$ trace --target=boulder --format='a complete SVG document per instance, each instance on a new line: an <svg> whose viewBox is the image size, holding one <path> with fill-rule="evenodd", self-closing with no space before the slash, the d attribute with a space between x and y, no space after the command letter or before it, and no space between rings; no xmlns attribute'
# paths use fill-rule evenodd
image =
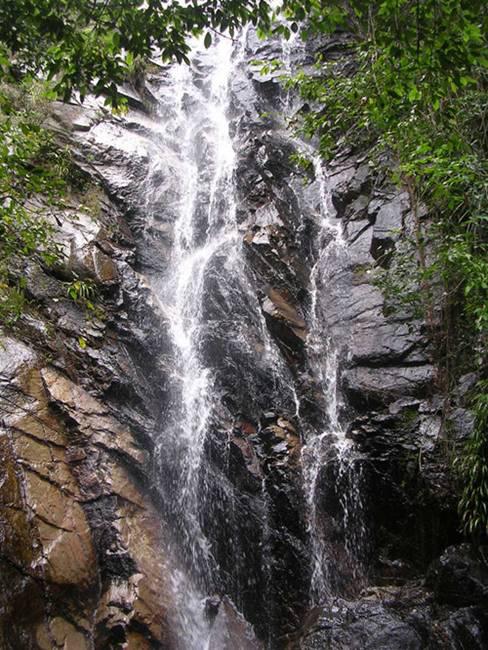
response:
<svg viewBox="0 0 488 650"><path fill-rule="evenodd" d="M439 559L432 563L427 574L426 582L433 590L437 601L459 607L464 607L484 605L488 607L488 567L474 548L467 544L452 546L446 549Z"/></svg>
<svg viewBox="0 0 488 650"><path fill-rule="evenodd" d="M486 610L478 607L467 607L459 609L440 621L436 621L433 627L432 635L429 646L429 650L443 650L447 648L454 650L485 650L488 646L488 616Z"/></svg>
<svg viewBox="0 0 488 650"><path fill-rule="evenodd" d="M332 604L316 613L317 619L310 627L298 644L301 650L421 650L425 647L419 634L413 626L389 610L381 603L365 599L355 602L337 599Z"/></svg>

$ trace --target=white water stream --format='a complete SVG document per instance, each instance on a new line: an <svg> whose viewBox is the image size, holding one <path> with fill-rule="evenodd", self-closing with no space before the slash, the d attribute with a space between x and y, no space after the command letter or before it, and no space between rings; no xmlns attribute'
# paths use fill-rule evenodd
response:
<svg viewBox="0 0 488 650"><path fill-rule="evenodd" d="M338 564L348 565L348 572L359 584L363 574L362 557L367 538L364 510L362 467L353 443L346 436L346 431L341 420L341 406L339 365L347 350L347 329L341 332L329 330L327 312L329 284L335 282L334 276L338 269L346 268L348 252L341 222L335 218L335 210L332 203L329 178L319 155L311 152L315 181L318 185L320 220L316 262L310 275L310 289L311 297L309 333L307 342L308 356L317 386L324 398L326 407L324 427L309 438L302 451L304 482L309 514L309 532L312 546L313 558L310 593L312 604L319 604L337 591ZM337 498L341 507L341 520L343 552L342 557L331 551L331 532L324 521L323 509L327 510L327 498ZM336 464L334 495L323 491L320 484L321 475L327 463Z"/></svg>
<svg viewBox="0 0 488 650"><path fill-rule="evenodd" d="M205 464L205 446L219 400L214 383L214 375L205 353L206 342L213 327L222 327L207 314L213 277L225 295L226 277L246 298L254 317L258 319L270 381L286 382L285 364L270 335L246 273L240 233L236 222L235 153L229 118L231 80L243 58L245 34L237 45L223 37L208 50L196 49L191 67L174 66L169 69L169 81L162 86L161 104L165 110L161 138L165 144L172 143L175 153L176 195L168 198L174 212L171 255L165 272L155 288L169 325L173 359L172 396L164 426L164 444L172 448L177 469L173 494L182 564L173 570L172 579L177 618L174 623L182 650L202 650L211 644L211 630L204 612L204 599L216 589L219 569L202 524L202 513L208 479ZM327 405L325 427L308 438L302 452L304 487L307 502L309 534L313 557L310 594L312 602L318 603L331 594L333 563L328 536L322 522L320 487L320 473L325 463L331 461L330 449L335 449L338 480L347 488L341 499L346 554L353 564L357 543L352 532L358 523L353 521L361 506L361 496L356 482L352 448L341 425L339 415L338 367L341 349L324 328L327 321L322 299L330 272L347 253L341 225L334 217L327 176L317 155L312 153L320 207L320 225L316 261L310 277L311 304L309 318L308 356L318 389L323 393ZM228 313L219 313L220 322L234 316L235 289L229 288ZM162 161L156 157L152 166L156 180ZM244 328L240 337L241 349L249 346ZM295 401L297 416L300 406L294 388L287 382ZM263 521L263 535L265 540L267 523Z"/></svg>
<svg viewBox="0 0 488 650"><path fill-rule="evenodd" d="M173 541L167 552L171 584L172 631L178 650L220 650L215 634L225 638L225 616L213 629L204 609L208 596L222 596L224 579L232 588L235 607L243 609L244 596L261 577L263 593L258 596L271 610L274 590L272 544L267 543L275 532L267 520L273 507L265 477L261 483L261 537L252 541L251 559L245 557L248 540L234 539L245 527L244 522L234 523L242 516L230 476L230 444L233 428L231 413L246 407L256 419L270 409L301 422L301 408L295 378L269 331L250 274L238 222L236 145L240 142L238 109L232 106L232 82L243 64L246 34L236 43L223 37L206 50L196 43L191 66L166 66L153 89L159 104L159 120L137 114L120 148L147 171L139 189L147 239L162 258L150 261L152 294L164 318L161 362L170 374L159 434L159 470L165 509ZM336 558L330 554L330 533L324 524L323 468L330 462L336 467L336 480L344 489L340 497L345 554L353 561L362 542L360 478L353 449L340 422L339 365L343 349L327 329L327 295L333 274L347 254L341 224L335 219L330 197L328 177L312 148L296 140L294 146L313 158L318 209L318 234L315 244L315 264L310 275L307 352L308 364L323 412L323 424L307 430L302 455L303 485L308 513L308 535L312 554L310 600L318 604L331 595ZM212 475L209 445L218 443L227 440L227 467ZM101 124L97 131L101 143L108 146L117 137L114 125ZM233 409L223 408L223 388L237 393ZM266 575L250 578L245 573L250 565ZM286 45L288 71L294 43ZM286 110L291 111L291 94L287 94ZM215 519L223 530L213 530Z"/></svg>
<svg viewBox="0 0 488 650"><path fill-rule="evenodd" d="M173 65L160 89L161 121L160 142L164 146L165 158L155 155L149 181L149 204L160 206L164 213L173 213L171 254L166 267L153 287L161 308L167 319L171 343L171 397L163 419L161 435L161 453L166 463L176 469L171 489L178 561L171 571L175 616L173 623L180 648L184 650L218 650L215 639L217 627L212 628L205 614L205 598L219 592L219 567L203 524L207 498L214 499L225 486L212 486L205 449L210 431L219 421L220 395L215 384L215 355L225 355L228 344L239 345L239 354L252 359L257 353L250 341L251 329L255 328L262 348L262 363L271 382L285 381L287 390L295 396L289 373L268 331L262 311L246 272L246 264L236 217L236 197L235 180L236 154L230 128L230 86L233 76L241 63L246 35L245 31L237 43L223 37L207 50L196 46L190 67ZM157 187L163 164L174 166L174 179L167 197ZM239 565L239 540L228 539L230 553L235 542L234 577L239 592L239 581L247 582ZM174 159L168 160L167 149L175 151ZM235 514L228 512L224 521L231 522ZM153 221L157 228L159 215L156 211ZM266 522L263 522L263 540L266 536ZM216 331L216 344L211 338ZM223 623L219 618L220 635ZM228 500L232 509L232 494Z"/></svg>
<svg viewBox="0 0 488 650"><path fill-rule="evenodd" d="M191 66L171 66L167 95L161 103L167 112L173 94L175 120L168 135L179 141L178 198L176 205L171 258L163 279L156 290L168 320L170 336L173 346L173 395L164 429L165 444L173 447L178 470L177 483L171 498L178 500L173 509L179 518L180 536L178 540L185 566L173 571L173 587L177 616L174 623L180 647L186 650L201 650L208 647L210 630L204 612L204 601L215 567L210 545L202 529L200 513L201 463L213 405L211 371L202 358L201 341L207 324L202 314L206 278L216 260L230 273L240 253L235 217L236 210L233 177L235 157L227 116L229 100L228 86L236 61L233 42L223 38L209 50L197 49Z"/></svg>
<svg viewBox="0 0 488 650"><path fill-rule="evenodd" d="M346 432L340 416L342 406L339 385L339 365L347 350L347 330L343 330L340 337L328 329L327 295L338 269L347 267L348 250L341 221L337 219L331 196L329 174L314 146L300 141L299 148L304 156L311 161L317 190L319 219L316 246L316 260L310 275L310 305L308 316L307 356L317 389L325 402L324 427L308 433L301 455L304 487L308 511L308 529L312 553L310 595L311 603L317 605L336 593L337 557L331 552L330 533L324 520L324 503L330 495L324 494L321 485L321 474L328 462L336 465L336 489L341 507L344 554L342 561L350 565L350 575L360 579L362 575L361 557L367 540L362 489L362 468L351 440L346 437ZM283 43L282 47L285 76L293 75L295 71L292 60L304 46L296 34L292 34L290 40ZM284 105L284 113L288 120L294 122L292 96L288 91Z"/></svg>

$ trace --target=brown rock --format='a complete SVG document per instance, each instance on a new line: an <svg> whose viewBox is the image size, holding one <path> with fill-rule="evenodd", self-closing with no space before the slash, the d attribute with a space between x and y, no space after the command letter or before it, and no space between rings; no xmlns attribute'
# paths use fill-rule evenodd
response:
<svg viewBox="0 0 488 650"><path fill-rule="evenodd" d="M91 440L92 444L99 445L109 450L122 452L144 468L147 454L137 446L130 431L124 427L108 413L108 409L81 387L57 371L52 368L45 368L40 372L51 401L68 414L72 420L76 422L79 432Z"/></svg>
<svg viewBox="0 0 488 650"><path fill-rule="evenodd" d="M145 468L147 455L138 446L131 431L121 424L98 399L54 368L37 368L37 356L28 349L14 342L7 355L0 354L0 378L9 382L5 394L12 402L0 431L0 552L15 568L16 599L28 603L32 614L22 619L16 614L11 595L0 608L0 646L2 639L2 626L9 620L23 620L9 638L21 648L26 642L38 648L80 650L94 647L107 647L117 635L126 634L126 648L168 647L167 611L170 601L165 560L160 549L165 548L160 517L140 483L132 474L131 467ZM124 567L134 572L109 580L101 578L105 558L99 545L100 530L89 528L92 521L111 539L110 549L124 557ZM94 520L88 518L81 501L108 500ZM46 611L45 588L50 592L49 611ZM47 586L40 590L35 588L40 581ZM115 511L111 505L115 496Z"/></svg>
<svg viewBox="0 0 488 650"><path fill-rule="evenodd" d="M32 472L26 472L25 483L27 507L35 514L34 521L39 534L39 541L42 547L42 557L41 566L51 581L60 584L94 585L97 581L95 553L89 527L84 512L79 504L61 490Z"/></svg>
<svg viewBox="0 0 488 650"><path fill-rule="evenodd" d="M126 646L127 650L152 650L154 646L152 645L151 641L143 637L142 635L135 631L131 630L127 636Z"/></svg>
<svg viewBox="0 0 488 650"><path fill-rule="evenodd" d="M72 474L65 460L65 452L63 448L54 446L49 444L44 444L37 439L29 436L14 432L12 436L18 461L24 467L31 470L51 483L54 483L62 489L64 493L70 493L74 498L79 498L79 491L77 483Z"/></svg>
<svg viewBox="0 0 488 650"><path fill-rule="evenodd" d="M225 596L220 604L218 612L212 627L208 647L223 650L263 650L263 645L255 636L250 626L237 611L231 600Z"/></svg>
<svg viewBox="0 0 488 650"><path fill-rule="evenodd" d="M281 417L280 416L277 420L277 422L278 426L292 433L296 433L296 429L292 423L285 419Z"/></svg>
<svg viewBox="0 0 488 650"><path fill-rule="evenodd" d="M65 649L68 650L87 650L91 647L85 635L78 630L69 622L63 618L56 617L49 622L49 629L44 622L37 628L36 640L40 649L45 650Z"/></svg>
<svg viewBox="0 0 488 650"><path fill-rule="evenodd" d="M262 471L259 460L257 456L253 446L248 440L241 438L237 437L233 437L232 444L236 445L240 450L244 459L247 468L251 474L260 478L263 476Z"/></svg>
<svg viewBox="0 0 488 650"><path fill-rule="evenodd" d="M103 284L114 284L118 282L119 276L117 265L112 258L101 251L97 248L95 248L92 253L93 265L96 279Z"/></svg>
<svg viewBox="0 0 488 650"><path fill-rule="evenodd" d="M164 641L167 637L168 631L166 626L167 614L170 604L170 590L167 581L167 570L163 553L155 553L155 549L164 548L163 543L160 519L155 509L146 507L144 511L129 504L121 504L119 511L119 521L121 537L127 549L137 564L138 574L133 576L133 582L135 586L133 606L134 620L148 629L153 637Z"/></svg>
<svg viewBox="0 0 488 650"><path fill-rule="evenodd" d="M296 309L285 297L282 293L272 288L267 291L267 297L263 302L262 307L264 312L273 318L283 321L293 332L299 338L305 342L307 335L306 324L304 320L298 313Z"/></svg>

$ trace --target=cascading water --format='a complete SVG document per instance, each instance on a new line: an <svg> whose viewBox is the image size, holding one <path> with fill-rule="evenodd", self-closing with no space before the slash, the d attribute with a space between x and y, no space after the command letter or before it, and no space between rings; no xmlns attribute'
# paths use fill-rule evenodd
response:
<svg viewBox="0 0 488 650"><path fill-rule="evenodd" d="M232 43L223 39L212 53L219 62L210 78L207 98L199 98L190 115L181 106L180 111L186 122L182 148L182 160L188 164L182 183L180 210L174 228L174 246L167 277L159 292L168 316L175 357L175 384L179 386L174 410L177 414L172 437L175 443L183 447L180 488L178 492L180 511L185 513L188 537L185 541L190 545L193 562L201 571L208 560L208 546L199 524L198 499L198 480L204 442L212 406L209 370L202 362L199 347L202 336L202 302L206 270L213 257L220 254L226 255L236 244L234 195L232 185L233 159L234 155L225 112L227 107L227 88L231 67ZM202 169L202 165L211 167L208 191L201 192L201 177L208 174L208 169ZM187 92L192 83L188 74L180 75ZM205 158L198 152L198 147L210 150ZM218 191L219 197L218 205L215 199Z"/></svg>
<svg viewBox="0 0 488 650"><path fill-rule="evenodd" d="M356 580L352 590L360 584L363 569L361 563L367 539L362 490L362 467L352 443L347 437L340 419L341 402L338 381L340 359L347 346L347 332L332 331L327 316L327 307L331 294L338 293L331 299L340 299L340 288L334 287L334 270L347 266L347 244L342 233L342 225L334 216L334 210L330 194L330 184L319 155L311 152L315 178L318 188L320 219L316 261L310 276L310 328L307 343L309 363L325 404L325 421L323 430L310 435L302 451L304 483L309 513L309 531L313 554L313 560L310 592L312 603L317 604L344 590L337 572L338 562L349 565L348 573ZM333 496L330 489L321 490L321 474L330 462L336 466L334 496L340 504L340 515L343 541L338 544L345 550L340 559L334 549L330 539L337 536L336 532L328 529L323 510L327 510L327 500Z"/></svg>
<svg viewBox="0 0 488 650"><path fill-rule="evenodd" d="M341 289L335 281L334 272L347 266L348 251L341 222L336 219L330 192L330 184L328 174L316 149L306 142L297 142L298 148L312 164L319 217L317 242L315 248L316 260L310 275L310 305L308 316L307 358L319 395L324 423L324 429L313 428L308 431L302 453L303 478L308 511L308 529L312 552L310 595L312 604L318 604L344 590L337 569L338 564L349 564L348 574L354 578L356 589L363 576L362 562L367 542L368 533L366 529L364 507L362 465L352 442L348 439L340 418L339 364L347 349L347 333L331 327L328 318L329 300L341 300ZM336 536L323 512L332 497L340 503L342 535L343 552L336 553L331 538ZM294 74L293 58L304 54L303 43L293 33L291 39L282 43L283 64L286 77ZM332 464L335 468L335 495L321 487L323 469ZM287 91L284 103L284 112L287 119L293 121L293 96Z"/></svg>
<svg viewBox="0 0 488 650"><path fill-rule="evenodd" d="M208 460L209 432L224 429L224 440L228 437L233 425L223 407L218 385L220 373L226 373L245 388L246 379L239 365L256 367L256 349L262 349L259 362L264 381L285 401L296 407L296 396L290 373L272 340L249 277L236 215L235 166L236 155L230 130L230 83L233 73L239 65L246 36L245 32L238 42L223 37L207 50L195 48L191 67L171 66L159 89L163 126L158 133L146 193L150 214L147 222L158 225L161 214L173 214L171 230L171 252L167 265L153 281L153 288L168 324L171 348L167 353L172 371L170 396L162 419L160 438L160 472L171 496L171 505L167 508L174 539L171 568L175 614L173 624L178 646L185 650L201 650L219 643L215 634L224 635L222 619L211 629L205 613L205 599L222 592L222 570L214 551L225 530L208 530L219 516L228 536L227 543L240 532L235 527L233 486L221 478L215 478ZM237 608L241 608L240 593L249 588L245 558L236 539L234 554L225 570ZM165 164L172 167L174 176L169 192L166 184L158 190ZM260 398L250 394L240 400L252 409L252 401ZM262 516L266 520L266 495L264 490ZM266 526L264 521L261 546L265 546ZM166 158L158 155L158 140ZM262 563L265 573L267 562L264 557ZM167 150L175 154L169 160Z"/></svg>
<svg viewBox="0 0 488 650"><path fill-rule="evenodd" d="M172 132L166 135L177 140L177 155L179 159L177 198L171 258L156 291L168 320L173 359L172 394L166 411L162 434L164 444L161 453L170 448L176 468L171 496L174 501L172 508L180 565L173 569L173 587L177 619L174 623L179 645L186 650L201 650L207 644L208 625L204 615L203 598L214 589L215 564L210 545L202 528L200 514L203 451L213 406L211 369L204 362L201 349L207 323L203 316L203 302L211 264L218 257L225 266L233 258L237 244L233 183L234 155L227 116L229 98L228 85L233 66L233 42L222 38L211 50L196 52L191 67L173 66L169 72L169 80L162 90L161 104L166 112L173 96L175 121L171 124Z"/></svg>
<svg viewBox="0 0 488 650"><path fill-rule="evenodd" d="M260 102L245 72L246 33L236 42L221 37L208 50L195 46L191 66L167 66L151 86L159 103L159 119L135 115L130 127L144 138L145 151L135 136L120 145L136 153L148 168L139 192L148 249L161 258L149 260L152 294L163 319L159 356L167 374L166 398L159 428L157 478L170 538L166 554L172 589L169 617L175 647L182 650L234 648L226 638L225 597L231 597L235 621L241 611L252 621L270 648L280 648L276 638L300 623L300 605L291 625L284 612L307 600L307 572L311 563L311 599L317 604L336 591L335 564L355 559L362 542L360 484L354 448L347 440L338 415L341 407L337 385L343 344L329 326L327 301L336 297L334 270L345 263L346 252L340 224L333 217L328 180L318 157L312 152L316 179L310 194L302 187L282 189L280 176L262 167L264 158L257 160L258 184L266 177L266 191L243 209L236 198L253 191L237 173L246 146L254 141L257 122L246 102ZM274 246L272 232L287 231L285 199L298 204L302 194L306 203L319 203L319 230L309 284L308 338L304 356L302 338L296 363L280 345L280 332L273 331L267 318L274 307L270 296L281 296L287 306L287 270L277 265L270 280L252 265L267 261L258 248ZM333 466L337 480L344 492L335 495L341 503L342 557L338 557L324 511L323 470ZM321 424L300 404L302 363L313 378ZM262 233L253 252L244 252L243 235ZM286 134L291 150L313 149ZM100 136L112 141L111 129L100 126ZM218 617L212 624L214 602L221 602ZM301 302L292 286L291 305ZM292 95L286 95L286 111L291 111ZM304 524L303 510L308 510L308 532ZM300 429L305 443L300 454Z"/></svg>

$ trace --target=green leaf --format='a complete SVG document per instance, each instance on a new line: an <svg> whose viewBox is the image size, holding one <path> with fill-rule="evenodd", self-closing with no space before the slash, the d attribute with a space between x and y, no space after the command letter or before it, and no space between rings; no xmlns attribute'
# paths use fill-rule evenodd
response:
<svg viewBox="0 0 488 650"><path fill-rule="evenodd" d="M417 87L413 86L415 87L411 87L410 92L409 90L408 97L409 101L413 102L418 100L421 98L421 94Z"/></svg>

